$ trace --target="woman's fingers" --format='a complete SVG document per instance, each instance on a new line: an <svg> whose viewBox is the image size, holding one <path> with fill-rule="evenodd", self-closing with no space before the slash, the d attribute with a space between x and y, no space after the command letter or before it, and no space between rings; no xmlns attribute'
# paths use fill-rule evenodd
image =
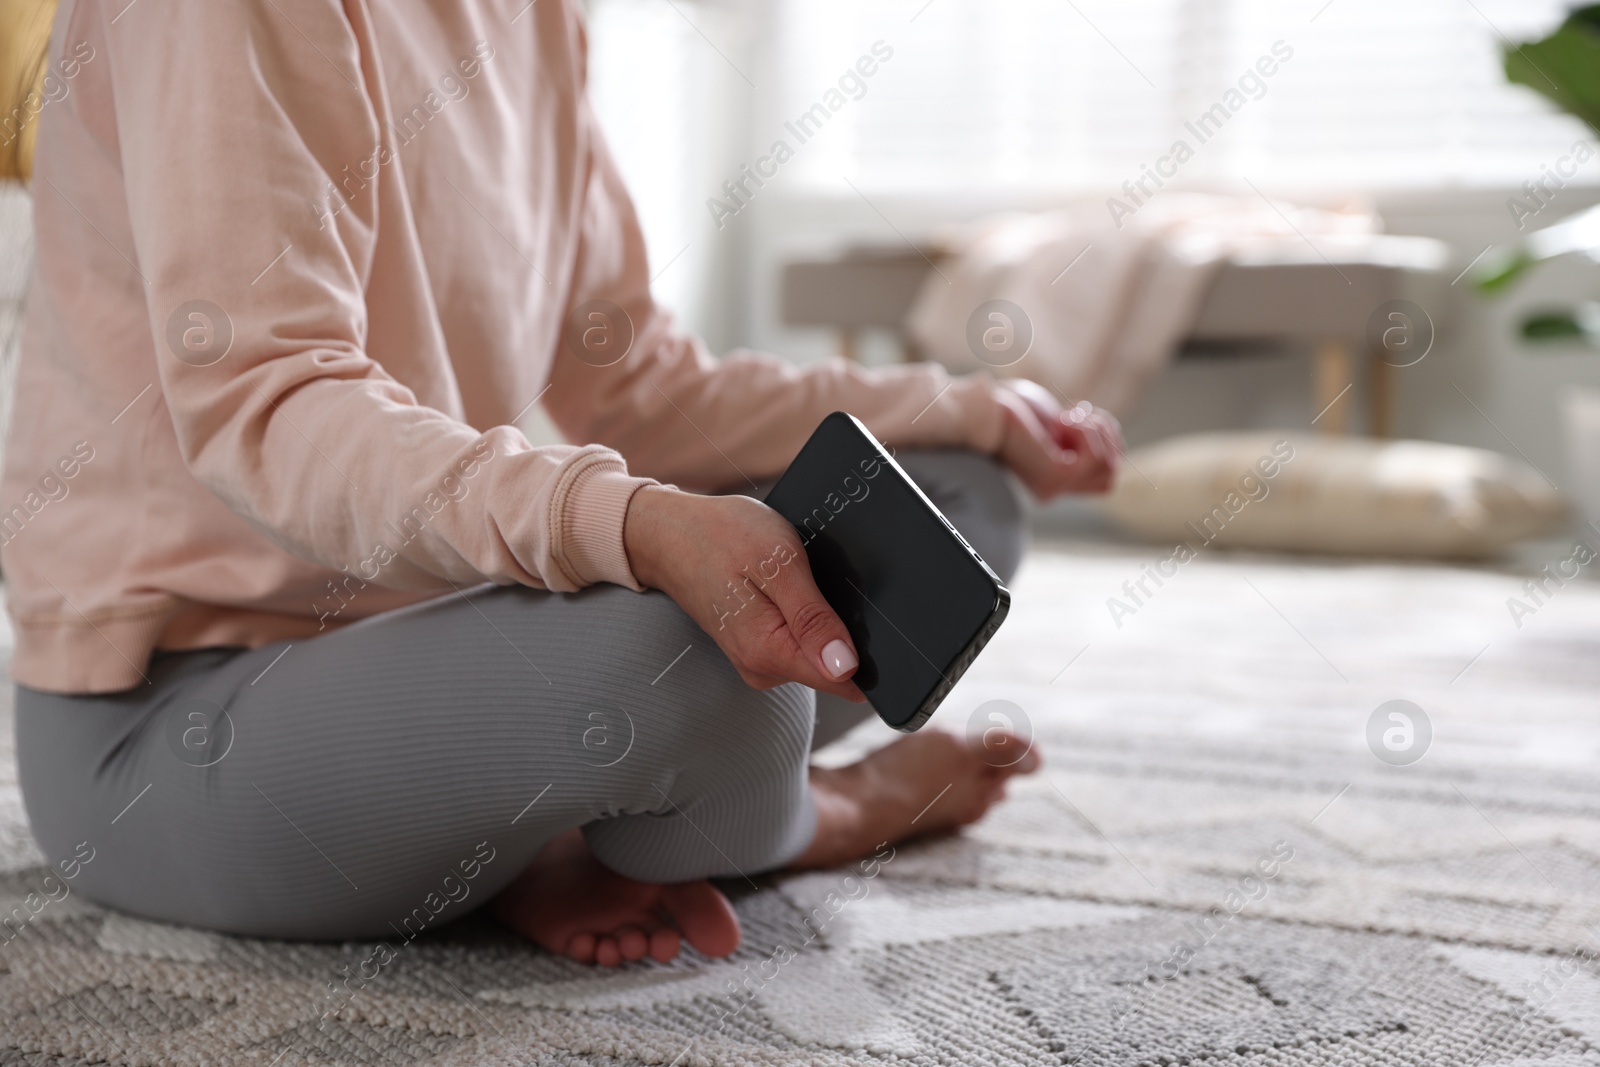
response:
<svg viewBox="0 0 1600 1067"><path fill-rule="evenodd" d="M1045 498L1064 492L1101 492L1109 487L1120 456L1120 428L1114 417L1083 402L1064 411L1052 405L1055 415L1033 403L1031 412L1039 418L1041 432L1038 436L1040 469L1029 487Z"/></svg>
<svg viewBox="0 0 1600 1067"><path fill-rule="evenodd" d="M1078 452L1083 461L1078 465L1085 467L1088 474L1095 475L1114 469L1117 456L1110 437L1103 426L1093 423L1063 426L1067 446Z"/></svg>
<svg viewBox="0 0 1600 1067"><path fill-rule="evenodd" d="M1002 400L1034 436L1037 447L1017 470L1036 495L1046 498L1065 492L1096 492L1108 489L1122 451L1121 427L1115 417L1084 400L1064 408L1049 391L1036 383L1015 379L1004 384Z"/></svg>
<svg viewBox="0 0 1600 1067"><path fill-rule="evenodd" d="M865 700L850 678L857 666L857 654L845 625L818 591L800 540L786 520L757 500L740 497L697 497L664 487L647 486L634 493L623 532L630 563L641 583L665 590L717 642L747 684L764 689L792 681L854 701Z"/></svg>
<svg viewBox="0 0 1600 1067"><path fill-rule="evenodd" d="M865 700L858 689L848 680L858 667L859 660L848 630L817 587L801 549L797 558L784 568L778 578L768 583L763 590L781 619L782 626L770 628L764 638L764 653L786 668L775 671L769 666L766 673L776 673L814 688L855 701Z"/></svg>
<svg viewBox="0 0 1600 1067"><path fill-rule="evenodd" d="M815 667L831 682L842 682L856 671L859 662L847 628L819 591L808 567L792 567L786 581L775 586L775 602L784 615L790 632L804 654L809 665Z"/></svg>

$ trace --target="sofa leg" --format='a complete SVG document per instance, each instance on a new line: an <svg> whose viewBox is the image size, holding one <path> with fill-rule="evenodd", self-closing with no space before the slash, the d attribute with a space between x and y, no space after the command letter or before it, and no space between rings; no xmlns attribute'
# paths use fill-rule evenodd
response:
<svg viewBox="0 0 1600 1067"><path fill-rule="evenodd" d="M857 335L853 329L841 329L838 333L838 349L841 357L852 362L859 362Z"/></svg>
<svg viewBox="0 0 1600 1067"><path fill-rule="evenodd" d="M1386 439L1393 436L1393 413L1396 379L1394 366L1384 358L1385 353L1380 351L1372 354L1369 366L1371 377L1369 389L1370 427L1370 436Z"/></svg>
<svg viewBox="0 0 1600 1067"><path fill-rule="evenodd" d="M1352 405L1346 396L1353 386L1353 363L1348 344L1339 340L1329 340L1322 343L1316 351L1314 369L1314 401L1316 413L1312 421L1324 434L1340 435L1349 434Z"/></svg>

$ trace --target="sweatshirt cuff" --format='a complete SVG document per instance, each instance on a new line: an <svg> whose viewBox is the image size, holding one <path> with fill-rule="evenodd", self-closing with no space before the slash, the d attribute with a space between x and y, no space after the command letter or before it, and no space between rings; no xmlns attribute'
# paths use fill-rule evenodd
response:
<svg viewBox="0 0 1600 1067"><path fill-rule="evenodd" d="M625 549L624 534L626 515L632 495L642 486L656 484L653 479L630 476L621 458L611 451L598 451L573 475L560 504L557 520L560 536L553 556L576 588L607 581L642 592L644 588L632 572Z"/></svg>

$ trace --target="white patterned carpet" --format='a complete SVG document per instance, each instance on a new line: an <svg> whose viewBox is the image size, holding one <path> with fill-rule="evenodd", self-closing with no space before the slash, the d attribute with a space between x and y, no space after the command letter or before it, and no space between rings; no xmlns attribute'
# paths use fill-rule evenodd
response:
<svg viewBox="0 0 1600 1067"><path fill-rule="evenodd" d="M736 958L598 972L552 958L473 918L411 944L331 1022L318 1026L325 987L374 949L231 939L112 915L75 897L43 909L26 931L0 946L0 1064L926 1064L1440 1064L1455 1067L1600 1067L1600 583L1571 582L1517 628L1505 606L1523 579L1489 571L1406 565L1361 565L1214 554L1186 566L1116 628L1104 605L1153 553L1086 545L1034 554L1016 584L1013 617L933 722L957 729L985 701L1007 699L1025 712L1048 767L1014 789L1012 801L965 835L903 847L869 879L837 873L763 879L759 890L732 885L747 936ZM20 907L45 873L25 828L9 747L0 752L0 911ZM1367 719L1382 702L1413 700L1433 723L1433 745L1419 763L1391 767L1368 750ZM889 736L867 727L829 752L834 760ZM794 925L809 913L821 931L808 944Z"/></svg>

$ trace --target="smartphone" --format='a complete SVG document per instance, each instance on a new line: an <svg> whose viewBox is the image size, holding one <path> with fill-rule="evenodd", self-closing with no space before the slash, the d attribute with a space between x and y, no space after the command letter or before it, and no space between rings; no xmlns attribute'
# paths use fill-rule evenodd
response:
<svg viewBox="0 0 1600 1067"><path fill-rule="evenodd" d="M1010 594L997 576L857 418L837 411L823 420L766 498L766 503L786 518L801 536L818 588L847 626L861 660L854 680L884 722L909 733L923 726L1000 626L1009 608Z"/></svg>

